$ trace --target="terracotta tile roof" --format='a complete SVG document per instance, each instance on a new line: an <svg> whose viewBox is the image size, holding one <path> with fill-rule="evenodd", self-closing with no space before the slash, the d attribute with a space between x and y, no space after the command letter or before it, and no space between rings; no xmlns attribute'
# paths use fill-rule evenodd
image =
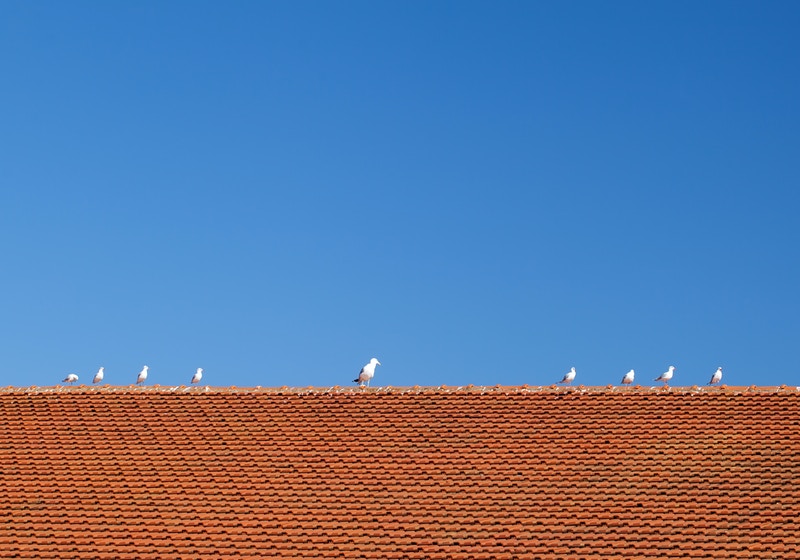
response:
<svg viewBox="0 0 800 560"><path fill-rule="evenodd" d="M585 559L676 558L800 558L800 391L790 388L649 389L498 387L493 388L331 389L76 388L0 390L0 557L78 559L310 558Z"/></svg>

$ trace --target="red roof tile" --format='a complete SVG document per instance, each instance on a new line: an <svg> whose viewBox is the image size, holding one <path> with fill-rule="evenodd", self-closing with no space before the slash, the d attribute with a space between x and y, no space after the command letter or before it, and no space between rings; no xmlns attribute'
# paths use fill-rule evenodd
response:
<svg viewBox="0 0 800 560"><path fill-rule="evenodd" d="M712 558L800 558L800 391L788 388L653 389L500 387L382 389L248 389L78 387L0 389L0 550L2 558L167 559L207 557L398 558Z"/></svg>

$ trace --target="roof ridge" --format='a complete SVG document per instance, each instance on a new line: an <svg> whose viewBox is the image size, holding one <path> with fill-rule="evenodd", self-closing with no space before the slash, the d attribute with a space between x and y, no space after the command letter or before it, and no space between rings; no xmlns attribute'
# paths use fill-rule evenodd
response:
<svg viewBox="0 0 800 560"><path fill-rule="evenodd" d="M391 386L369 387L337 386L326 387L310 386L306 387L272 386L268 387L258 386L248 387L226 386L171 386L153 385L147 386L125 385L104 385L100 386L84 385L71 386L55 385L51 386L32 386L24 387L12 386L0 387L0 394L19 393L63 393L67 394L108 393L136 394L143 393L187 393L191 394L226 393L272 393L281 394L338 393L361 394L392 393L421 393L425 394L470 393L514 394L522 393L579 394L591 393L604 394L724 394L759 393L793 393L800 392L800 387L783 385L777 386L733 386L723 385L711 387L707 386L671 386L667 387L634 385L625 387L613 385L591 386L526 385L512 386L497 385L489 386L472 385L454 386L443 385L435 386Z"/></svg>

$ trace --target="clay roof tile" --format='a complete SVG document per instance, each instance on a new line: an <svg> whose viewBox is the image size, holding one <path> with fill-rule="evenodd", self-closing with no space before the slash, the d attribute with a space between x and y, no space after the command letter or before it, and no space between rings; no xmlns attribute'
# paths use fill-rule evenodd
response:
<svg viewBox="0 0 800 560"><path fill-rule="evenodd" d="M12 556L50 558L154 558L173 560L190 557L449 558L585 558L589 560L640 557L800 558L795 520L800 512L800 491L794 490L800 475L800 391L784 387L645 388L563 387L302 388L78 387L0 389L0 550Z"/></svg>

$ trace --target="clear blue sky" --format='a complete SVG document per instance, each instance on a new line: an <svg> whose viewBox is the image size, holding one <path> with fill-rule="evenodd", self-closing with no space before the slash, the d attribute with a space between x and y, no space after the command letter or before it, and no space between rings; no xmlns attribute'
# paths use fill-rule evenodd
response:
<svg viewBox="0 0 800 560"><path fill-rule="evenodd" d="M2 385L54 385L72 371L86 383L101 364L110 384L131 384L143 364L150 365L150 384L184 385L198 366L211 386L346 386L373 355L381 360L374 385L551 384L574 364L583 385L616 384L630 367L644 385L674 363L674 386L706 383L718 365L724 366L726 384L800 384L797 355L800 338L800 63L800 5L796 2L449 2L55 2L0 2L0 200Z"/></svg>

